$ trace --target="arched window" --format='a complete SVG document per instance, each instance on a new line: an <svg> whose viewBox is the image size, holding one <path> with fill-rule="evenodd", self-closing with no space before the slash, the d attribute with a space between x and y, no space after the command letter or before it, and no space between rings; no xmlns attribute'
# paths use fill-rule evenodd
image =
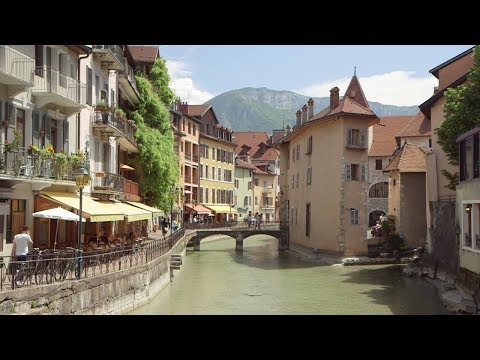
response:
<svg viewBox="0 0 480 360"><path fill-rule="evenodd" d="M247 207L248 205L248 196L245 196L244 199L244 207Z"/></svg>
<svg viewBox="0 0 480 360"><path fill-rule="evenodd" d="M372 198L388 198L388 182L383 182L375 184L370 188L369 193L369 197Z"/></svg>

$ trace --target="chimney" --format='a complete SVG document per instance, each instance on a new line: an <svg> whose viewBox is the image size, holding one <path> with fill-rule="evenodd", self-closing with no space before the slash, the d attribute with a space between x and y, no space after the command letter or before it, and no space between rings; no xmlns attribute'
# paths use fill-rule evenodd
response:
<svg viewBox="0 0 480 360"><path fill-rule="evenodd" d="M290 127L288 124L285 129L285 135L286 135L291 132Z"/></svg>
<svg viewBox="0 0 480 360"><path fill-rule="evenodd" d="M302 124L306 122L305 121L307 120L307 105L304 105L302 108Z"/></svg>
<svg viewBox="0 0 480 360"><path fill-rule="evenodd" d="M308 114L308 119L310 119L313 115L313 106L314 102L313 98L310 98L308 101L308 111L307 116Z"/></svg>
<svg viewBox="0 0 480 360"><path fill-rule="evenodd" d="M188 114L188 103L186 102L180 102L178 105L178 110L182 112L183 113Z"/></svg>
<svg viewBox="0 0 480 360"><path fill-rule="evenodd" d="M335 87L330 90L330 110L332 110L336 108L339 104L339 88L337 87Z"/></svg>
<svg viewBox="0 0 480 360"><path fill-rule="evenodd" d="M301 110L298 110L296 113L296 125L297 127L300 126L301 122L301 118L302 114Z"/></svg>

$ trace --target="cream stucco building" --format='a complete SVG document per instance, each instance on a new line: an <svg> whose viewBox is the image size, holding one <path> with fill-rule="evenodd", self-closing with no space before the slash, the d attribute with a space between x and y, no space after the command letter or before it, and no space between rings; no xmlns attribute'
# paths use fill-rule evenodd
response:
<svg viewBox="0 0 480 360"><path fill-rule="evenodd" d="M354 75L346 91L343 99L339 99L339 89L336 87L330 90L330 106L313 116L313 99L297 114L297 123L290 133L276 142L281 150L280 181L281 226L289 229L289 242L308 247L348 255L363 255L368 253L367 242L368 210L367 205L368 183L368 128L380 120L370 108L357 77Z"/></svg>

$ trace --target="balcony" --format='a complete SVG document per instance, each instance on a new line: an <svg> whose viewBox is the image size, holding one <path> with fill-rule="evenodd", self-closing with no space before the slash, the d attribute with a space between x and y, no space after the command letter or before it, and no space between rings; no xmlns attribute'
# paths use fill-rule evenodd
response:
<svg viewBox="0 0 480 360"><path fill-rule="evenodd" d="M34 72L35 64L34 59L31 58L6 45L0 45L0 83L8 85L8 96L12 97L19 94L19 93L27 90L27 87L30 87L34 85Z"/></svg>
<svg viewBox="0 0 480 360"><path fill-rule="evenodd" d="M138 149L134 134L136 127L132 120L121 119L115 114L105 111L95 111L92 115L92 121L93 135L101 138L106 141L111 137L115 137L121 146L131 152L138 152Z"/></svg>
<svg viewBox="0 0 480 360"><path fill-rule="evenodd" d="M15 180L25 181L27 179L34 181L44 181L51 183L52 179L70 181L74 181L74 169L71 168L70 162L56 158L54 154L48 158L44 155L41 155L24 148L20 148L10 151L4 152L4 145L2 145L0 150L2 155L0 157L0 178L11 178Z"/></svg>
<svg viewBox="0 0 480 360"><path fill-rule="evenodd" d="M101 62L101 69L116 70L125 71L125 59L123 51L119 45L93 45L92 51L93 53L93 60Z"/></svg>
<svg viewBox="0 0 480 360"><path fill-rule="evenodd" d="M134 103L135 105L139 104L140 100L136 82L133 69L129 66L127 58L124 58L124 70L120 72L118 79L119 83L122 87L128 96Z"/></svg>
<svg viewBox="0 0 480 360"><path fill-rule="evenodd" d="M123 181L123 189L125 200L132 201L141 201L141 197L139 195L139 187L138 183L128 180L124 178Z"/></svg>
<svg viewBox="0 0 480 360"><path fill-rule="evenodd" d="M94 192L111 194L118 193L123 193L123 176L116 174L105 172L97 172L95 177L93 179L93 188Z"/></svg>
<svg viewBox="0 0 480 360"><path fill-rule="evenodd" d="M35 74L34 86L31 94L37 97L37 107L40 108L49 103L53 103L64 110L68 116L80 110L85 107L86 95L86 85L70 77L59 73L60 72L49 67L44 66L42 67L36 67Z"/></svg>

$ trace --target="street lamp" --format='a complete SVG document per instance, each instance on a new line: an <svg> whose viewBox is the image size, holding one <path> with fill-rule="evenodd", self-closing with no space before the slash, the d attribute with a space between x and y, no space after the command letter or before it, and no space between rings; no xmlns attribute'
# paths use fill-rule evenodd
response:
<svg viewBox="0 0 480 360"><path fill-rule="evenodd" d="M81 253L81 248L82 226L82 208L83 192L83 188L87 185L90 180L89 172L82 166L76 170L74 174L76 186L79 188L80 196L79 216L78 227L78 245L77 243L78 250L78 257ZM78 280L81 275L80 258L78 258L76 276Z"/></svg>

